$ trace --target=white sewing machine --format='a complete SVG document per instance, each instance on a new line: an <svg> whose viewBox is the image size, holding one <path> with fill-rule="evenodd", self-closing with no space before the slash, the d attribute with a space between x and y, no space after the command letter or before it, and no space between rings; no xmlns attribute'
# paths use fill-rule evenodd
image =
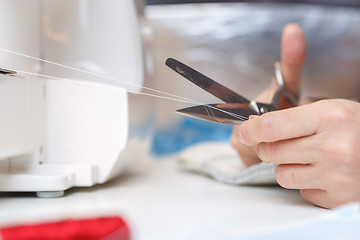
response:
<svg viewBox="0 0 360 240"><path fill-rule="evenodd" d="M2 11L0 18L0 48L35 57L32 59L0 50L0 68L19 70L15 76L0 74L0 192L37 192L38 197L51 197L62 196L65 190L75 186L91 186L98 183L103 183L123 172L130 159L147 147L148 141L142 142L129 136L129 103L127 91L115 79L131 83L137 86L143 85L143 44L141 36L141 1L125 0L107 0L103 1L83 0L62 0L50 1L32 0L28 1L16 0L0 0ZM80 72L41 61L34 58L40 58L98 74L97 76ZM26 74L22 71L60 77L61 79ZM133 92L141 91L141 87L128 87ZM113 80L100 77L100 75L110 76Z"/></svg>

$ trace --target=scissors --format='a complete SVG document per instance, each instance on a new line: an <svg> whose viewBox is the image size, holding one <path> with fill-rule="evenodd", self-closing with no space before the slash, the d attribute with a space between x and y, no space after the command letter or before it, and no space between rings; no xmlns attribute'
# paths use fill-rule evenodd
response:
<svg viewBox="0 0 360 240"><path fill-rule="evenodd" d="M188 116L205 120L234 125L238 125L249 119L250 115L261 115L268 112L278 110L280 104L280 100L284 97L289 101L292 106L297 106L299 96L293 94L287 89L282 76L281 67L279 62L275 62L274 66L275 70L275 77L277 84L277 90L274 92L270 103L261 103L249 100L237 93L197 71L175 59L171 58L167 59L165 64L170 68L196 85L224 102L225 103L211 104L204 104L176 110L175 112Z"/></svg>

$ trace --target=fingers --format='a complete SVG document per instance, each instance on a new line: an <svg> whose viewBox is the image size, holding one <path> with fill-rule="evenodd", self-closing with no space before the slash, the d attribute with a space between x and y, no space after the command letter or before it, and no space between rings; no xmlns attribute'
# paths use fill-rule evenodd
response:
<svg viewBox="0 0 360 240"><path fill-rule="evenodd" d="M276 172L276 179L279 184L283 187L289 189L322 189L324 188L322 180L319 176L316 167L311 164L307 164L303 165L299 164L282 164L277 167Z"/></svg>
<svg viewBox="0 0 360 240"><path fill-rule="evenodd" d="M261 162L261 161L256 153L257 152L253 149L254 147L251 148L247 146L242 144L239 140L238 136L237 135L237 131L236 131L238 126L235 126L231 137L231 144L233 148L237 151L240 156L242 161L246 166L250 166L258 163Z"/></svg>
<svg viewBox="0 0 360 240"><path fill-rule="evenodd" d="M285 83L288 88L293 94L297 94L300 82L302 69L305 62L306 56L306 43L303 31L301 29L297 24L292 23L285 26L282 37L282 51L281 55L282 71Z"/></svg>
<svg viewBox="0 0 360 240"><path fill-rule="evenodd" d="M289 24L285 26L282 37L282 72L285 83L291 92L292 91L295 95L298 91L301 75L301 71L305 61L306 55L306 47L304 35L300 27L296 24ZM260 140L265 140L265 142L269 142L273 140L272 135L278 140L286 139L280 137L284 135L277 136L273 135L272 131L276 132L281 131L281 122L276 123L276 119L271 119L270 117L266 117L257 124L251 124L255 129L248 129L249 131L245 132L246 127L241 127L238 135L240 141L244 144L251 146L261 142ZM302 130L299 126L297 129L292 129L297 132L289 132L290 136L298 137L305 136L300 134ZM266 102L269 92L275 92L270 90L265 92L256 100ZM254 135L254 140L249 134L257 133L257 129L262 130L258 135ZM276 84L274 82L269 89L276 88ZM293 117L289 116L290 121L297 120ZM263 137L271 137L268 139L263 139ZM305 118L303 122L307 122ZM247 126L247 123L242 124Z"/></svg>
<svg viewBox="0 0 360 240"><path fill-rule="evenodd" d="M359 202L355 200L354 201L344 200L339 200L337 196L340 193L335 193L335 196L329 192L324 190L318 189L302 189L301 188L300 193L304 199L316 205L324 208L331 209L338 207L345 204Z"/></svg>
<svg viewBox="0 0 360 240"><path fill-rule="evenodd" d="M257 153L260 159L265 162L270 162L278 164L310 164L315 162L322 157L321 149L317 148L316 145L317 142L316 137L311 136L306 138L296 138L296 139L280 141L267 143L260 143L257 148Z"/></svg>
<svg viewBox="0 0 360 240"><path fill-rule="evenodd" d="M328 209L334 208L339 206L339 204L332 201L330 199L328 195L329 195L325 190L315 189L303 189L299 191L301 192L300 193L304 199L314 204L315 205L325 208L330 208Z"/></svg>
<svg viewBox="0 0 360 240"><path fill-rule="evenodd" d="M358 197L353 195L357 191L352 187L348 187L348 185L339 189L333 188L328 186L330 182L325 180L324 171L319 171L318 166L311 164L302 165L298 164L284 164L278 166L276 170L276 179L279 184L283 187L289 189L300 189L301 194L304 199L318 206L326 208L334 208L342 205L348 203L354 202L358 202ZM335 181L332 185L336 185Z"/></svg>
<svg viewBox="0 0 360 240"><path fill-rule="evenodd" d="M245 145L252 146L264 142L274 142L282 140L304 137L305 136L309 136L317 132L318 127L319 117L316 113L316 108L313 103L299 107L283 110L271 112L250 119L239 126L238 133L239 140Z"/></svg>

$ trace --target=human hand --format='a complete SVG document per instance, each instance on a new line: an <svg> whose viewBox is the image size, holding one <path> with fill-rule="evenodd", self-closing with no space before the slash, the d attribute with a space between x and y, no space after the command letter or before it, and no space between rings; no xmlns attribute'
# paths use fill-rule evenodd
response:
<svg viewBox="0 0 360 240"><path fill-rule="evenodd" d="M292 93L297 94L299 86L302 68L304 64L306 56L306 47L304 34L298 25L294 24L289 24L285 26L282 37L281 69L286 86ZM261 161L256 153L256 149L245 145L241 143L238 135L240 127L235 125L231 139L231 143L233 147L239 154L245 165L249 166L257 163ZM261 94L254 100L259 102L270 103L272 95L275 91L277 87L275 79L273 79L272 84ZM285 108L289 105L285 102L281 102L281 108Z"/></svg>
<svg viewBox="0 0 360 240"><path fill-rule="evenodd" d="M347 100L334 99L332 100L325 100L295 108L271 112L251 119L240 126L239 132L243 143L248 146L254 146L257 154L262 161L277 163L276 178L278 183L285 188L292 189L300 189L301 196L314 204L326 208L333 208L346 203L360 201L360 157L359 153L360 131L360 104Z"/></svg>

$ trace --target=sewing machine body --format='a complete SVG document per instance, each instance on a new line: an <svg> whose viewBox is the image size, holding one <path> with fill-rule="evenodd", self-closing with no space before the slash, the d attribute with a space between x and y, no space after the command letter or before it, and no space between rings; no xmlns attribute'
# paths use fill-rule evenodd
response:
<svg viewBox="0 0 360 240"><path fill-rule="evenodd" d="M127 91L118 82L99 77L103 75L139 86L143 85L143 51L138 12L134 0L79 1L10 1L2 0L1 4L7 11L1 16L0 26L9 32L0 36L0 47L24 54L45 59L98 74L97 76L68 69L45 62L23 58L1 52L0 67L20 70L27 72L35 72L48 76L56 76L62 79L25 74L19 71L15 76L0 75L0 192L37 192L38 196L45 197L62 196L65 190L75 186L91 186L98 183L103 183L123 172L131 158L138 157L138 153L145 150L148 145L148 140L132 139L129 134L129 100ZM140 91L140 87L131 88L132 92ZM12 15L18 10L18 19Z"/></svg>

